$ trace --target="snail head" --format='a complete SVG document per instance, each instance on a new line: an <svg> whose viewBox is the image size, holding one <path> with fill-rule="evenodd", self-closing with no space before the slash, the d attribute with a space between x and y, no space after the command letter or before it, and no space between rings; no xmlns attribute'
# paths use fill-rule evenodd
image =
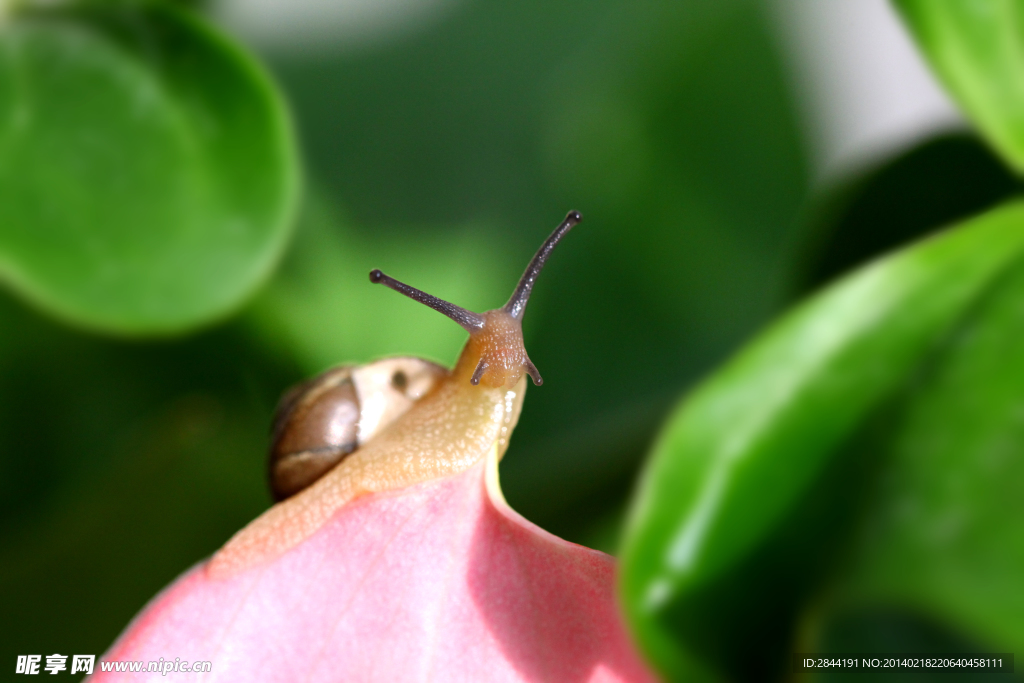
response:
<svg viewBox="0 0 1024 683"><path fill-rule="evenodd" d="M533 257L508 301L503 307L482 313L469 311L403 283L376 269L370 272L370 282L383 284L442 313L456 322L468 332L470 337L454 370L454 376L459 379L468 375L469 384L493 387L511 386L518 382L524 372L530 375L536 385L541 385L543 381L536 367L529 358L524 345L521 322L536 279L555 246L582 219L578 212L571 210Z"/></svg>

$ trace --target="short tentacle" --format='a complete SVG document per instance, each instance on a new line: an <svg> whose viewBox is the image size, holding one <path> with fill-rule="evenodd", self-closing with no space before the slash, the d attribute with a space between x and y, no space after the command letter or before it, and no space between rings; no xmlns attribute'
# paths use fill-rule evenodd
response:
<svg viewBox="0 0 1024 683"><path fill-rule="evenodd" d="M543 380L538 370L529 358L527 358L524 363L524 368L534 382L535 386L539 386L543 384Z"/></svg>
<svg viewBox="0 0 1024 683"><path fill-rule="evenodd" d="M487 370L488 364L485 359L481 358L472 376L470 381L473 386L478 385L482 377Z"/></svg>

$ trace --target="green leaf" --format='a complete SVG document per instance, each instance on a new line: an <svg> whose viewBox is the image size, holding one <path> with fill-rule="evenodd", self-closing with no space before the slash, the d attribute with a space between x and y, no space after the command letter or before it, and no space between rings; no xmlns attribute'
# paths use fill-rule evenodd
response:
<svg viewBox="0 0 1024 683"><path fill-rule="evenodd" d="M273 268L287 240L298 188L295 144L284 103L264 72L239 48L182 9L154 4L22 16L0 28L0 277L23 296L52 313L85 326L116 333L145 334L181 331L223 315L241 303Z"/></svg>
<svg viewBox="0 0 1024 683"><path fill-rule="evenodd" d="M917 42L945 85L988 140L1018 173L1024 173L1024 5L1017 0L895 0L896 5Z"/></svg>
<svg viewBox="0 0 1024 683"><path fill-rule="evenodd" d="M864 268L786 316L690 396L671 417L654 450L635 501L623 556L622 590L632 627L651 658L668 676L677 677L689 669L694 655L680 639L680 608L686 596L735 565L800 501L841 442L917 368L922 358L960 320L975 301L1018 258L1024 246L1024 203L1013 203Z"/></svg>
<svg viewBox="0 0 1024 683"><path fill-rule="evenodd" d="M892 410L887 429L864 444L861 451L881 453L883 465L867 498L866 512L845 566L845 584L836 600L844 604L898 606L925 615L999 651L1020 651L1024 646L1024 526L1024 497L1020 496L1024 473L1021 445L1024 441L1024 344L1024 268L1017 266L970 314L969 319L948 341L939 362L929 364L927 373L915 380L913 394Z"/></svg>

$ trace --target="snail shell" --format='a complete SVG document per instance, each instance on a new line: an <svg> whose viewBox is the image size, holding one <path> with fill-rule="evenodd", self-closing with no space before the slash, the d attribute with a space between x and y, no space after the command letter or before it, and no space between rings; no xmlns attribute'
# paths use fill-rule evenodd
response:
<svg viewBox="0 0 1024 683"><path fill-rule="evenodd" d="M438 380L450 373L447 369L432 362L412 357L402 357L383 360L361 366L344 366L333 368L310 380L288 390L279 402L273 422L269 464L270 487L276 501L284 500L310 486L354 451L402 415L417 401L434 387Z"/></svg>

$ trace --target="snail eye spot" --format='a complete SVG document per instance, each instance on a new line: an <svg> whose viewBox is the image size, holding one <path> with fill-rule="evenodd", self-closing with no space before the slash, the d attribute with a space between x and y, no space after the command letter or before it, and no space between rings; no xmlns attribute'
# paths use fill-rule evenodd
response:
<svg viewBox="0 0 1024 683"><path fill-rule="evenodd" d="M408 385L408 377L404 371L398 370L392 376L391 381L392 387L399 391L404 392Z"/></svg>

